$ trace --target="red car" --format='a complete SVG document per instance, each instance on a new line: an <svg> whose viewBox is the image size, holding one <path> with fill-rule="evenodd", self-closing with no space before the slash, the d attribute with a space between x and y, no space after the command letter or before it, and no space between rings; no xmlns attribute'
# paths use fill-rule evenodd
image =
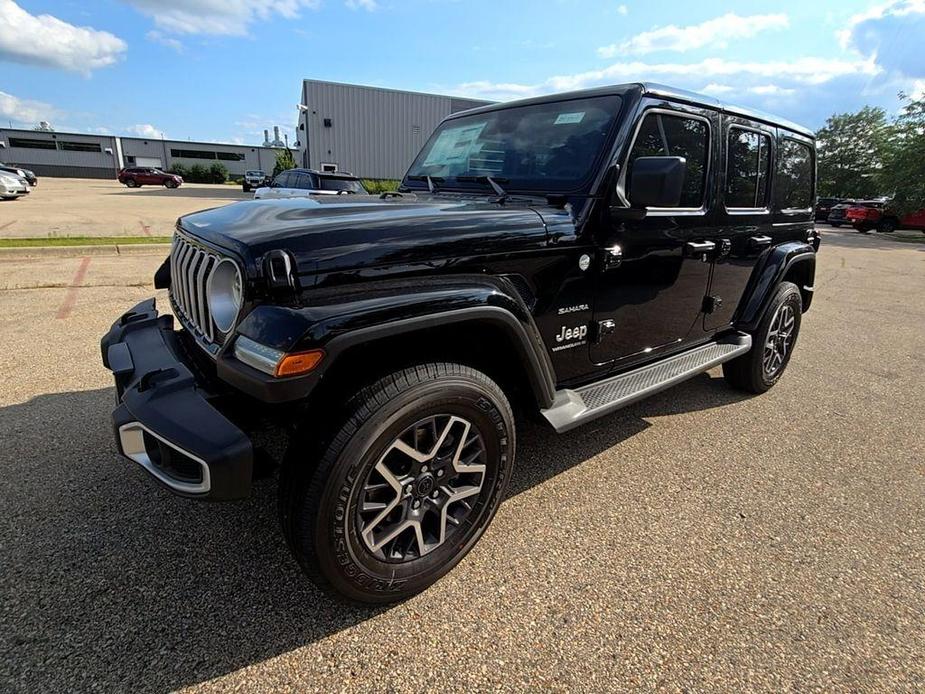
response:
<svg viewBox="0 0 925 694"><path fill-rule="evenodd" d="M165 172L157 168L143 167L122 168L118 174L118 181L124 185L131 188L139 187L143 185L162 185L168 188L178 188L183 182L183 178L175 174Z"/></svg>
<svg viewBox="0 0 925 694"><path fill-rule="evenodd" d="M902 216L891 210L882 202L873 201L860 203L846 210L846 218L860 233L867 233L874 229L882 233L890 233L898 229L916 229L925 231L925 208L909 214Z"/></svg>

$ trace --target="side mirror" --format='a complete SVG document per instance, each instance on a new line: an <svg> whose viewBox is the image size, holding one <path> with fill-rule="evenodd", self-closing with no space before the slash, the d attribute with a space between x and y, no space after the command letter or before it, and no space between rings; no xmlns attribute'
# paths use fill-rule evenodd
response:
<svg viewBox="0 0 925 694"><path fill-rule="evenodd" d="M677 207L680 201L686 173L686 158L671 156L654 156L652 157L639 157L633 161L627 183L628 198L633 208L664 207Z"/></svg>

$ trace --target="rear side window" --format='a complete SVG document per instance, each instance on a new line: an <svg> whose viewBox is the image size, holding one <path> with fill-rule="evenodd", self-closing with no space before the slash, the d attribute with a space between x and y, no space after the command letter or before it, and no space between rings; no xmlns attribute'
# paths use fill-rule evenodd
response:
<svg viewBox="0 0 925 694"><path fill-rule="evenodd" d="M725 202L726 208L766 208L769 175L770 171L770 153L771 141L769 135L733 126L729 132L727 147L727 164Z"/></svg>
<svg viewBox="0 0 925 694"><path fill-rule="evenodd" d="M627 181L631 181L633 163L638 157L661 156L683 156L687 161L685 181L679 205L682 208L700 208L704 203L705 186L708 158L709 130L705 121L684 116L650 112L644 117L629 157ZM627 190L627 199L632 200L631 190Z"/></svg>
<svg viewBox="0 0 925 694"><path fill-rule="evenodd" d="M813 166L812 151L808 145L791 139L783 139L779 149L776 191L776 196L779 209L805 209L811 207L813 180Z"/></svg>
<svg viewBox="0 0 925 694"><path fill-rule="evenodd" d="M353 193L362 194L366 192L358 180L341 178L329 177L322 176L320 179L320 186L322 190L345 191Z"/></svg>
<svg viewBox="0 0 925 694"><path fill-rule="evenodd" d="M301 173L290 173L290 183L288 187L309 190L314 189L313 180L311 174Z"/></svg>

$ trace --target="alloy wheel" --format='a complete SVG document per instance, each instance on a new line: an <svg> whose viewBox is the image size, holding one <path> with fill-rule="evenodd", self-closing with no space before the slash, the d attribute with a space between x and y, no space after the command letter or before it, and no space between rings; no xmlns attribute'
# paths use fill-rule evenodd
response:
<svg viewBox="0 0 925 694"><path fill-rule="evenodd" d="M782 303L777 309L772 319L766 341L763 356L763 366L765 374L769 377L774 377L782 369L793 342L793 336L795 324L795 316L793 307L787 303Z"/></svg>
<svg viewBox="0 0 925 694"><path fill-rule="evenodd" d="M419 421L406 429L392 441L365 479L357 505L359 535L368 550L381 561L405 562L420 558L438 548L463 528L482 489L486 474L486 448L481 434L471 422L456 415L435 415Z"/></svg>

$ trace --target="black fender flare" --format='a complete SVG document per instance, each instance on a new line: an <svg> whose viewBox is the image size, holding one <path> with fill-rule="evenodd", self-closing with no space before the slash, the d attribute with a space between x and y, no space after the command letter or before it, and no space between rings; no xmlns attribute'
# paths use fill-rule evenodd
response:
<svg viewBox="0 0 925 694"><path fill-rule="evenodd" d="M531 314L511 283L500 277L476 276L412 282L364 283L361 291L351 288L326 296L309 292L304 295L305 300L322 299L324 303L298 308L270 305L258 306L243 319L236 332L265 345L288 353L321 348L326 355L316 370L304 377L277 380L292 382L284 398L272 398L276 401L304 398L345 351L359 344L446 325L470 322L487 323L502 330L508 338L525 370L532 391L540 408L551 406L555 392L555 375L551 360ZM228 358L219 360L219 376L235 385L239 382L230 371L250 368Z"/></svg>
<svg viewBox="0 0 925 694"><path fill-rule="evenodd" d="M793 241L778 245L768 250L765 256L752 275L738 312L738 317L735 322L737 328L749 332L755 330L763 317L777 285L799 264L811 281L800 287L801 292L808 292L810 298L813 290L812 279L815 275L816 252L813 246L805 242ZM804 311L809 308L809 301L804 301Z"/></svg>

